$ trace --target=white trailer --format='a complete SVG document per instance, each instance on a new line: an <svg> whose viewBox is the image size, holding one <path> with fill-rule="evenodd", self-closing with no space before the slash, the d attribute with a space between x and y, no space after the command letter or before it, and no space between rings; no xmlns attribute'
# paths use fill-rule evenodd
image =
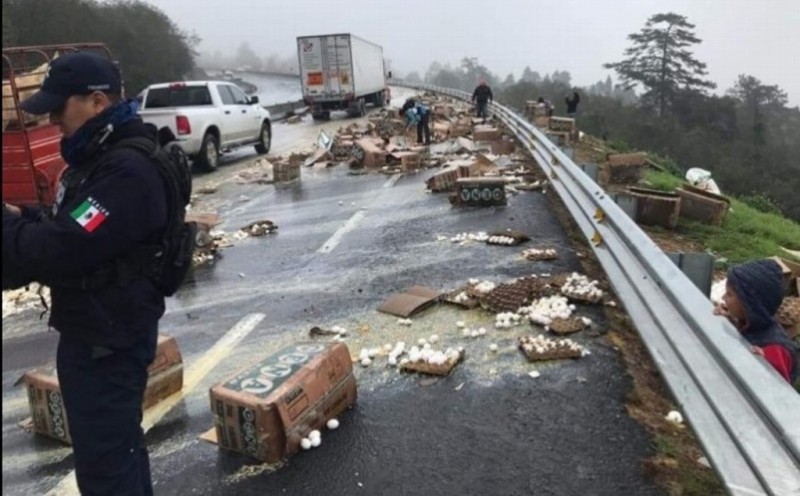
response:
<svg viewBox="0 0 800 496"><path fill-rule="evenodd" d="M382 47L350 34L331 34L329 35L305 36L297 38L300 75L304 102L310 106L314 119L328 119L332 110L346 110L352 116L365 116L367 102L383 108L386 103L387 93L385 70Z"/></svg>

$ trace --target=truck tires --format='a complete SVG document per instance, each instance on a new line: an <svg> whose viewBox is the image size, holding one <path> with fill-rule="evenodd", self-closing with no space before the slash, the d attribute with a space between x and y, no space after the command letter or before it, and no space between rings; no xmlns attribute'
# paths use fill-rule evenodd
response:
<svg viewBox="0 0 800 496"><path fill-rule="evenodd" d="M352 106L348 110L348 115L352 117L364 117L366 114L366 102L364 98L360 98L354 102Z"/></svg>
<svg viewBox="0 0 800 496"><path fill-rule="evenodd" d="M386 95L384 91L382 91L377 94L376 99L376 105L380 108L384 108L386 105Z"/></svg>
<svg viewBox="0 0 800 496"><path fill-rule="evenodd" d="M263 155L269 153L271 146L271 130L270 126L268 122L261 123L262 124L259 136L259 140L255 146L256 153Z"/></svg>
<svg viewBox="0 0 800 496"><path fill-rule="evenodd" d="M199 151L194 161L194 167L203 172L212 172L216 170L218 166L220 156L218 139L213 133L206 133L204 137Z"/></svg>

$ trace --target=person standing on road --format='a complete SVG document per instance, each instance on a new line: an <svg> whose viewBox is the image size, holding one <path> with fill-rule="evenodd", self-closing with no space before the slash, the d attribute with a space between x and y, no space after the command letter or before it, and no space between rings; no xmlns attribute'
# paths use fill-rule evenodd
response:
<svg viewBox="0 0 800 496"><path fill-rule="evenodd" d="M430 109L425 105L416 102L413 98L408 98L404 104L400 112L401 116L404 116L406 120L406 129L408 130L416 124L417 130L417 143L422 144L424 139L424 145L431 145L430 114Z"/></svg>
<svg viewBox="0 0 800 496"><path fill-rule="evenodd" d="M7 205L3 209L3 290L36 281L51 288L52 306L49 325L60 333L57 354L57 372L73 445L77 485L83 495L153 495L149 459L141 424L143 398L148 376L147 369L156 354L158 323L165 310L165 296L147 274L154 255L143 256L147 248L159 245L168 222L168 199L166 185L151 157L130 147L114 146L122 140L156 140L155 132L137 116L136 101L123 99L120 72L110 59L85 52L73 52L53 60L39 91L20 105L24 111L35 115L50 114L50 121L62 129L61 153L67 164L52 211Z"/></svg>
<svg viewBox="0 0 800 496"><path fill-rule="evenodd" d="M548 100L547 100L542 97L538 97L537 102L537 106L544 108L548 117L552 117L554 112L554 107L552 103Z"/></svg>
<svg viewBox="0 0 800 496"><path fill-rule="evenodd" d="M572 96L567 96L565 99L567 116L574 119L577 115L577 109L580 102L580 98L578 92L573 92Z"/></svg>
<svg viewBox="0 0 800 496"><path fill-rule="evenodd" d="M484 123L488 115L487 109L489 102L493 102L493 94L491 89L484 79L480 80L478 85L475 89L472 96L472 102L476 104L476 117L484 119Z"/></svg>
<svg viewBox="0 0 800 496"><path fill-rule="evenodd" d="M772 259L749 262L733 267L728 271L726 292L723 298L723 303L715 308L714 313L728 318L750 344L752 352L762 357L790 384L800 378L798 367L798 350L774 316L781 304L784 296L784 288L780 266Z"/></svg>

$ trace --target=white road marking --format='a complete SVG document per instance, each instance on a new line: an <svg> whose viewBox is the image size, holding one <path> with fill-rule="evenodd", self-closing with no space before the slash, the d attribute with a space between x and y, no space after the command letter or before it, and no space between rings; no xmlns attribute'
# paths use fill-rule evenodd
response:
<svg viewBox="0 0 800 496"><path fill-rule="evenodd" d="M322 254L329 253L335 249L341 241L345 235L355 229L363 218L364 218L366 214L363 210L356 213L341 226L316 252ZM402 176L401 174L395 174L383 184L382 189L393 187Z"/></svg>
<svg viewBox="0 0 800 496"><path fill-rule="evenodd" d="M147 432L187 395L226 357L232 352L236 345L244 339L266 316L262 313L254 313L246 316L235 325L194 363L184 374L184 388L179 392L169 397L145 412L142 424L143 431ZM73 470L58 483L46 496L79 496L75 475Z"/></svg>
<svg viewBox="0 0 800 496"><path fill-rule="evenodd" d="M317 251L317 253L329 253L335 249L341 241L344 235L355 229L360 221L365 217L366 213L363 211L359 211L346 221L344 225L337 230Z"/></svg>

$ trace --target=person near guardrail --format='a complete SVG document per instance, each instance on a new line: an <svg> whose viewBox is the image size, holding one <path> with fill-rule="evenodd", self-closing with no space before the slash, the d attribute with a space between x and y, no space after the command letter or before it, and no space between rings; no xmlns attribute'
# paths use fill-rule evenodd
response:
<svg viewBox="0 0 800 496"><path fill-rule="evenodd" d="M580 97L578 92L572 92L574 93L570 96L565 97L566 109L567 116L574 119L577 115L578 110L577 109L580 102Z"/></svg>
<svg viewBox="0 0 800 496"><path fill-rule="evenodd" d="M785 331L774 316L783 301L784 289L780 266L773 260L766 259L750 262L735 266L729 270L727 277L727 285L722 304L715 308L714 313L728 318L750 344L753 353L762 356L790 384L798 380L798 350Z"/></svg>
<svg viewBox="0 0 800 496"><path fill-rule="evenodd" d="M554 112L554 105L548 100L542 97L538 97L537 100L537 106L546 108L545 109L548 117L552 117Z"/></svg>
<svg viewBox="0 0 800 496"><path fill-rule="evenodd" d="M400 111L400 115L406 119L406 130L410 130L416 123L417 131L417 143L422 144L424 139L424 145L431 145L430 114L430 109L426 106L417 102L412 97L406 100Z"/></svg>
<svg viewBox="0 0 800 496"><path fill-rule="evenodd" d="M168 224L167 190L152 157L120 145L135 140L156 144L156 130L148 128L138 115L136 101L122 99L121 74L112 60L85 52L66 53L52 62L40 90L20 104L23 110L34 115L50 114L50 122L59 125L62 134L61 153L67 163L53 209L3 205L3 290L35 281L50 287L52 304L49 325L59 332L56 367L73 446L76 479L81 495L153 495L149 458L141 425L143 399L148 377L148 367L156 355L158 323L165 310L165 299L160 289L143 272L134 270L138 251L160 240Z"/></svg>
<svg viewBox="0 0 800 496"><path fill-rule="evenodd" d="M491 89L487 84L485 80L481 79L478 85L475 89L472 95L472 102L476 104L476 117L484 119L484 123L488 115L488 103L493 101L493 94Z"/></svg>

